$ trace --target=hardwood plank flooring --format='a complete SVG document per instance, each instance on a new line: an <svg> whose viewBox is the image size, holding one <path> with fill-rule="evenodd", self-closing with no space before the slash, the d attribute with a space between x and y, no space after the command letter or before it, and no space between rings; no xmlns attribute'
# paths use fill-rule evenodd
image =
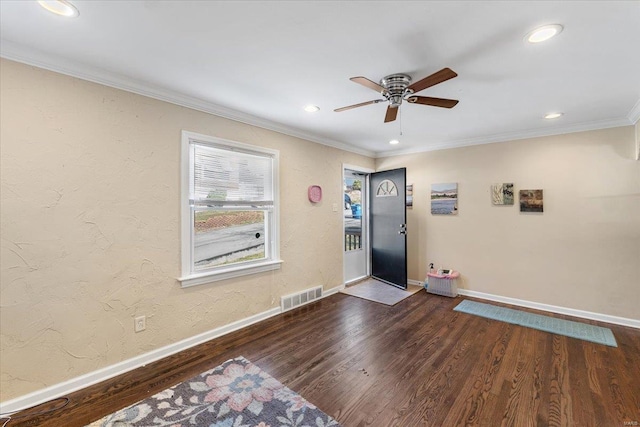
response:
<svg viewBox="0 0 640 427"><path fill-rule="evenodd" d="M14 419L6 426L82 426L214 367L231 358L242 355L335 418L345 427L374 426L492 426L609 426L640 425L640 330L579 319L572 319L611 328L620 347L614 348L452 311L462 298L453 299L420 292L392 307L341 294L336 294L317 302L232 333L112 379L71 394L67 407L47 414ZM40 411L53 405L35 408ZM562 318L566 316L540 313Z"/></svg>

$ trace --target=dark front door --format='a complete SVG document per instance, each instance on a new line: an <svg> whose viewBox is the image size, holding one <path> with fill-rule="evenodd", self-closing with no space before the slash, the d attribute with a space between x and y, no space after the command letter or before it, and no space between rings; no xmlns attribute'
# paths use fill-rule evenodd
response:
<svg viewBox="0 0 640 427"><path fill-rule="evenodd" d="M372 276L389 284L405 289L407 288L406 232L406 168L401 168L371 174L370 189L370 224L371 246L371 262Z"/></svg>

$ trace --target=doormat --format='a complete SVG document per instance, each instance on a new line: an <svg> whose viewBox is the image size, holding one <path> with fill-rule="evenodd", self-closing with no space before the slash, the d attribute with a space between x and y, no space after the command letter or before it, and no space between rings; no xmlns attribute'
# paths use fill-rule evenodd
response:
<svg viewBox="0 0 640 427"><path fill-rule="evenodd" d="M466 300L464 300L453 309L456 311L471 314L491 319L496 320L553 333L609 346L617 347L615 337L610 329L583 323L575 322L503 307Z"/></svg>
<svg viewBox="0 0 640 427"><path fill-rule="evenodd" d="M422 286L412 285L408 285L407 290L401 289L372 278L369 278L355 285L347 287L339 292L349 295L391 306L397 303L423 289Z"/></svg>
<svg viewBox="0 0 640 427"><path fill-rule="evenodd" d="M335 420L296 393L241 356L227 361L215 368L92 423L85 427L164 426L279 426L317 425L341 427Z"/></svg>

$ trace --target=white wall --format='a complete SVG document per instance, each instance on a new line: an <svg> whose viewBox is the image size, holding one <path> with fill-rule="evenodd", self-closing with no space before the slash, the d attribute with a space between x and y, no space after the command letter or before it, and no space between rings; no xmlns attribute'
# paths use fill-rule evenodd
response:
<svg viewBox="0 0 640 427"><path fill-rule="evenodd" d="M280 296L317 285L329 289L342 284L342 210L332 212L332 203L342 206L342 162L373 169L372 159L130 93L4 60L0 63L1 237L0 260L1 296L0 331L1 371L0 392L3 401L55 384L279 306ZM180 145L182 129L280 150L281 220L281 270L181 290L176 278L180 276ZM323 187L323 202L313 205L307 199L307 189L312 183ZM147 331L134 335L133 317L147 315Z"/></svg>
<svg viewBox="0 0 640 427"><path fill-rule="evenodd" d="M408 211L409 278L424 281L429 262L458 270L462 273L461 287L470 290L592 312L640 320L640 162L634 160L634 126L619 128L391 157L377 160L377 170L407 166L407 183L414 183L414 208ZM491 183L514 182L516 191L523 189L544 189L544 214L520 213L517 198L514 206L492 206L490 194ZM459 190L459 214L454 216L431 215L430 210L430 184L457 182Z"/></svg>

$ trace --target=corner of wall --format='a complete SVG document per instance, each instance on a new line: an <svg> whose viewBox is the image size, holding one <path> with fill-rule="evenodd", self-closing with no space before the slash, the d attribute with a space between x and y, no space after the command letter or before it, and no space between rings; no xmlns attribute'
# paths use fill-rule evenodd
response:
<svg viewBox="0 0 640 427"><path fill-rule="evenodd" d="M635 124L635 142L636 144L635 148L636 154L635 152L636 160L640 160L640 120L637 120Z"/></svg>

